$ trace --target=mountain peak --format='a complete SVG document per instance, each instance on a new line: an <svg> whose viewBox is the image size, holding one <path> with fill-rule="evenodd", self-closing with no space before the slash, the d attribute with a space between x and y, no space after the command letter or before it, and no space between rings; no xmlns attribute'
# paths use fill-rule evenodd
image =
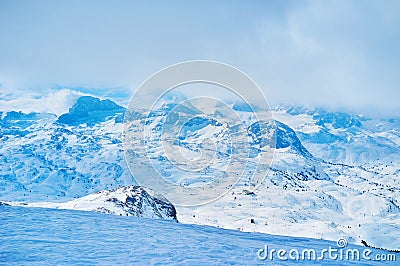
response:
<svg viewBox="0 0 400 266"><path fill-rule="evenodd" d="M305 157L313 157L309 151L304 147L293 129L281 122L276 120L274 121L264 121L256 122L249 126L248 131L250 135L253 139L254 143L260 146L261 149L264 146L268 145L273 148L280 149L291 147L299 153Z"/></svg>
<svg viewBox="0 0 400 266"><path fill-rule="evenodd" d="M91 125L102 122L106 121L109 117L115 117L119 115L116 120L118 122L122 121L122 116L125 111L125 108L108 99L104 100L101 100L98 98L90 96L81 96L69 110L69 112L60 116L57 121L58 122L63 124L72 125L86 124Z"/></svg>

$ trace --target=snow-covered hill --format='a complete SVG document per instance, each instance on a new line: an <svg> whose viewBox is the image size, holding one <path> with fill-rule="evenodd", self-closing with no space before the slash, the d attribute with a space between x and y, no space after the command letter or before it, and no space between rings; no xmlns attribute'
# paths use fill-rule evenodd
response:
<svg viewBox="0 0 400 266"><path fill-rule="evenodd" d="M264 125L261 131L258 124L247 120L249 110L235 106L237 113L247 121L247 132L251 145L250 162L267 155L271 148L275 149L273 164L259 165L258 173L267 176L260 187L253 192L249 189L253 184L246 177L226 195L213 203L194 208L177 207L177 217L180 222L210 225L239 230L336 240L340 237L347 237L351 243L359 243L363 240L375 246L394 249L400 249L400 218L399 214L400 190L400 119L378 119L344 113L333 113L322 110L280 106L273 109L274 125L270 127ZM25 114L17 112L3 112L0 117L0 200L26 202L66 202L98 191L136 184L125 163L121 138L122 130L121 107L108 101L85 97L78 100L67 115L59 116L39 113ZM197 158L200 153L199 146L207 139L211 139L216 145L217 156L214 165L200 174L183 176L167 163L157 142L149 143L148 151L155 167L172 182L180 184L204 183L210 177L214 178L235 173L235 168L228 173L224 172L227 160L233 151L227 131L231 125L211 119L200 118L184 125L173 147L184 152L188 158ZM153 112L146 121L156 141L166 114L175 106L166 104ZM129 113L128 120L142 121L142 113ZM180 113L190 113L194 110L186 109Z"/></svg>
<svg viewBox="0 0 400 266"><path fill-rule="evenodd" d="M5 202L5 204L13 206L50 208L82 210L87 211L92 211L116 215L131 216L149 218L157 218L177 221L176 212L175 207L166 199L160 196L156 196L151 190L138 186L127 186L114 189L102 191L82 197L77 199L62 203L44 202L27 203L15 202Z"/></svg>

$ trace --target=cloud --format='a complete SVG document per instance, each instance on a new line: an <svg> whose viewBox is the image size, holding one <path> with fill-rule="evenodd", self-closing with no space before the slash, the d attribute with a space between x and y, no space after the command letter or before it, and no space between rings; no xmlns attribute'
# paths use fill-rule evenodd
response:
<svg viewBox="0 0 400 266"><path fill-rule="evenodd" d="M247 73L252 73L253 78L258 82L271 102L276 103L282 102L325 107L336 109L345 109L367 113L379 112L394 115L399 114L400 106L397 101L400 97L398 86L400 79L400 56L398 47L400 47L400 17L395 15L400 11L400 4L396 2L377 2L365 1L361 3L354 1L308 1L287 10L284 16L277 20L261 17L252 34L244 34L236 44L235 51L226 53L225 58L229 57L234 53L241 55L236 61L243 65Z"/></svg>
<svg viewBox="0 0 400 266"><path fill-rule="evenodd" d="M36 112L45 112L52 113L58 115L68 112L69 109L75 102L79 97L84 95L83 93L67 89L60 89L62 90L53 91L46 95L24 94L20 92L16 93L8 93L0 90L0 111L21 111L25 113Z"/></svg>
<svg viewBox="0 0 400 266"><path fill-rule="evenodd" d="M113 3L106 1L27 1L16 4L12 1L1 1L0 6L0 81L18 89L43 94L53 87L122 88L133 91L150 75L166 66L186 60L205 59L220 61L233 65L246 73L258 83L271 103L286 103L328 107L334 109L367 112L372 111L392 115L399 115L400 81L400 5L399 1L326 1L255 1L251 3L226 1L178 2L158 2L155 6L139 2L120 1Z"/></svg>

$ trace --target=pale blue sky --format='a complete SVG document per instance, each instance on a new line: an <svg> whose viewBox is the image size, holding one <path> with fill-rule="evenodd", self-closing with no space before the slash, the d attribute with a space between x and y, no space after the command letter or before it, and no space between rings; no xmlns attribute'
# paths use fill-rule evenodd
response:
<svg viewBox="0 0 400 266"><path fill-rule="evenodd" d="M400 114L400 1L177 1L0 1L0 90L43 91L57 87L117 87L122 91L133 90L152 73L171 64L187 60L202 59L216 60L233 65L251 76L260 86L271 103L291 103L311 105L321 105L332 108L359 111L372 110L383 113Z"/></svg>

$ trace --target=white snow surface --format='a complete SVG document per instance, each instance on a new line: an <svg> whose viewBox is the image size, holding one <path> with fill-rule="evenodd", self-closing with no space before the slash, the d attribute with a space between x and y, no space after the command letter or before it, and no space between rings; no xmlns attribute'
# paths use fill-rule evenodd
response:
<svg viewBox="0 0 400 266"><path fill-rule="evenodd" d="M268 264L279 265L292 265L300 263L306 265L396 265L399 255L381 250L371 249L368 259L353 260L352 257L341 259L339 250L344 254L349 250L358 250L362 254L366 248L359 246L349 245L342 249L338 249L337 242L314 239L272 235L257 233L249 233L206 226L183 224L163 220L132 217L125 217L78 211L0 206L1 215L0 220L0 264L9 265L264 265ZM265 250L266 246L269 251L282 249L287 251L285 256L288 260L280 260L276 252L264 260L258 258L259 250ZM330 247L337 250L334 254L336 258L330 259L327 253L320 259L323 250ZM301 255L303 250L312 250L316 252L316 259L308 259L308 255ZM298 250L300 259L291 259L287 253L291 250ZM390 261L378 262L377 258L387 258L392 255Z"/></svg>

